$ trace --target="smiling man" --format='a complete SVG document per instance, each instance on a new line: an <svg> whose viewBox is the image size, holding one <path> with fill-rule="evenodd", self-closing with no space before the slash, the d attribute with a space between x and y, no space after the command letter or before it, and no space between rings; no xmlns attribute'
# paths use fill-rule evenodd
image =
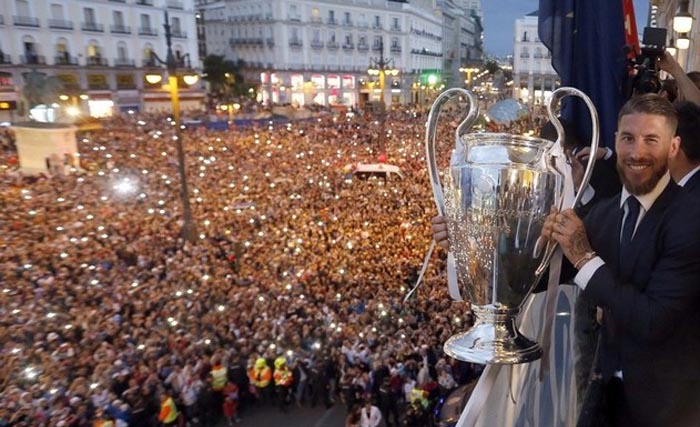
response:
<svg viewBox="0 0 700 427"><path fill-rule="evenodd" d="M621 194L595 204L582 222L573 210L550 214L543 228L543 236L559 243L565 255L577 271L573 281L583 290L583 295L604 310L599 364L597 368L607 385L604 415L613 426L694 426L700 418L700 310L700 206L671 180L668 169L669 159L677 154L680 140L675 134L678 121L677 113L670 103L657 95L649 94L630 99L619 112L616 137L617 167L623 186Z"/></svg>

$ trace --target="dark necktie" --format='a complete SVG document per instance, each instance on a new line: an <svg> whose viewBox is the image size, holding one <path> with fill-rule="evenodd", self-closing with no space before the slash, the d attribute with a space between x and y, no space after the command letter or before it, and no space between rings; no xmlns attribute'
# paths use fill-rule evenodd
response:
<svg viewBox="0 0 700 427"><path fill-rule="evenodd" d="M631 243L636 225L639 217L640 209L640 202L633 196L629 196L626 201L628 211L624 221L620 243L620 255L622 260L628 254L627 251L628 251Z"/></svg>

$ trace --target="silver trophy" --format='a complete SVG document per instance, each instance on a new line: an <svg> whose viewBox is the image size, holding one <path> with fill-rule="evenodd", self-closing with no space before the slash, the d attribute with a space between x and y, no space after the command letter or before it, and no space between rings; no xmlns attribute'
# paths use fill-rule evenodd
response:
<svg viewBox="0 0 700 427"><path fill-rule="evenodd" d="M557 142L531 137L501 133L466 133L478 116L478 102L472 93L463 89L450 89L440 95L431 108L427 123L426 150L430 177L438 212L446 218L450 252L454 255L458 284L462 294L467 296L475 316L475 325L468 331L452 336L444 345L445 352L456 359L481 364L512 364L530 362L541 358L542 350L539 344L517 331L516 320L521 305L545 270L556 248L549 243L544 250L540 234L546 217L552 207L562 208L565 179L570 179L570 174L563 169L563 127L553 112L563 97L573 95L582 98L588 106L593 122L591 153L595 153L598 147L598 122L596 110L589 98L577 89L562 87L554 92L547 107L549 117L558 132ZM446 101L463 97L470 104L468 113L455 132L456 145L451 157L449 169L443 174L444 186L440 182L435 155L438 118ZM579 190L587 186L596 158L591 154ZM583 191L577 191L574 206L578 204Z"/></svg>

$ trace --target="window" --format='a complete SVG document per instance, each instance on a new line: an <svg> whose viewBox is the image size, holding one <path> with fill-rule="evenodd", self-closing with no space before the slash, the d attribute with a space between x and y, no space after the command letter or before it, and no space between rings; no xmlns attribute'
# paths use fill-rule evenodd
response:
<svg viewBox="0 0 700 427"><path fill-rule="evenodd" d="M171 23L173 33L179 34L180 32L181 34L181 22L179 17L173 17Z"/></svg>
<svg viewBox="0 0 700 427"><path fill-rule="evenodd" d="M124 23L123 12L119 11L113 11L113 22L116 27L123 27Z"/></svg>
<svg viewBox="0 0 700 427"><path fill-rule="evenodd" d="M344 15L344 22L347 23L351 23L351 16L350 12L345 12Z"/></svg>
<svg viewBox="0 0 700 427"><path fill-rule="evenodd" d="M348 45L352 45L352 34L348 33L345 36L345 44Z"/></svg>
<svg viewBox="0 0 700 427"><path fill-rule="evenodd" d="M150 29L151 27L150 15L146 14L141 14L140 17L141 27L144 29Z"/></svg>
<svg viewBox="0 0 700 427"><path fill-rule="evenodd" d="M381 28L381 17L377 15L375 15L374 26L376 28Z"/></svg>
<svg viewBox="0 0 700 427"><path fill-rule="evenodd" d="M329 23L331 23L335 22L335 12L332 10L330 10L329 13L328 18L329 16Z"/></svg>
<svg viewBox="0 0 700 427"><path fill-rule="evenodd" d="M395 29L400 29L399 20L399 19L400 18L394 17L392 22L392 28Z"/></svg>
<svg viewBox="0 0 700 427"><path fill-rule="evenodd" d="M96 22L95 17L95 10L92 8L85 8L83 9L84 13L84 17L85 23L89 24L93 24Z"/></svg>
<svg viewBox="0 0 700 427"><path fill-rule="evenodd" d="M320 42L320 30L316 29L314 29L313 32L313 39L311 39L315 42Z"/></svg>
<svg viewBox="0 0 700 427"><path fill-rule="evenodd" d="M329 41L332 42L336 42L336 35L335 31L331 31L329 35Z"/></svg>
<svg viewBox="0 0 700 427"><path fill-rule="evenodd" d="M128 57L128 52L127 47L125 42L122 41L118 43L117 48L117 55L118 59L122 60L126 60Z"/></svg>
<svg viewBox="0 0 700 427"><path fill-rule="evenodd" d="M31 14L28 0L16 0L16 7L17 15L23 17L27 17L31 16Z"/></svg>
<svg viewBox="0 0 700 427"><path fill-rule="evenodd" d="M524 33L521 41L526 42L528 41L528 34L526 30Z"/></svg>
<svg viewBox="0 0 700 427"><path fill-rule="evenodd" d="M62 20L64 19L63 6L64 5L58 4L51 4L51 15L52 19L58 20Z"/></svg>

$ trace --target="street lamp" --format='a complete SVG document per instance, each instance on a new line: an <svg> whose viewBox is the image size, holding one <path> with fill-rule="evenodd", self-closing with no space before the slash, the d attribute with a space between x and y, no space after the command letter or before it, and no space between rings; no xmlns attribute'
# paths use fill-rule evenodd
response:
<svg viewBox="0 0 700 427"><path fill-rule="evenodd" d="M673 29L678 33L689 33L692 27L693 20L693 16L689 12L689 0L682 0L680 3L680 9L678 14L674 16L673 21Z"/></svg>
<svg viewBox="0 0 700 427"><path fill-rule="evenodd" d="M472 73L477 72L481 69L477 68L471 67L460 67L458 72L465 73L466 75L465 85L466 84L470 86L471 86L472 80Z"/></svg>
<svg viewBox="0 0 700 427"><path fill-rule="evenodd" d="M393 67L393 59L386 59L383 55L383 37L381 37L379 46L380 54L379 59L374 58L370 58L370 66L367 72L372 76L378 76L379 78L380 101L382 109L382 112L386 111L385 96L385 75L388 74L395 77L399 74L399 70Z"/></svg>
<svg viewBox="0 0 700 427"><path fill-rule="evenodd" d="M164 61L153 52L151 52L152 58L159 63L166 66L171 98L173 118L173 123L175 127L175 139L178 157L178 168L181 186L181 196L183 208L183 224L182 235L185 240L193 243L197 240L196 225L192 218L186 174L184 149L182 142L177 68L178 62L173 53L171 43L171 33L168 15L166 10L164 26L166 39L167 51L166 58ZM146 74L146 81L151 84L158 84L162 79L162 75L158 72ZM198 76L192 73L188 73L183 76L184 82L189 85L195 84L198 80ZM185 55L189 62L189 53Z"/></svg>

